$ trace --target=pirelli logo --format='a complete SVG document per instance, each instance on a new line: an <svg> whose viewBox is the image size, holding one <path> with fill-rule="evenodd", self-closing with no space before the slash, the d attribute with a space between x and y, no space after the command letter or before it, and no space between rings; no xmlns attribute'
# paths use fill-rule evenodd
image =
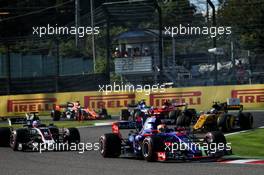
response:
<svg viewBox="0 0 264 175"><path fill-rule="evenodd" d="M85 96L84 99L84 106L86 107L93 108L97 109L102 107L107 108L118 108L127 107L127 105L133 102L135 102L135 94L119 94L117 95L112 95L94 96Z"/></svg>
<svg viewBox="0 0 264 175"><path fill-rule="evenodd" d="M264 103L264 89L247 89L243 90L232 90L231 94L232 98L239 98L241 103Z"/></svg>
<svg viewBox="0 0 264 175"><path fill-rule="evenodd" d="M50 111L55 107L57 99L55 98L37 98L35 99L26 99L12 100L8 100L7 103L7 112L37 112Z"/></svg>
<svg viewBox="0 0 264 175"><path fill-rule="evenodd" d="M171 100L177 103L187 103L190 105L200 105L201 103L201 98L202 92L200 91L189 91L187 92L180 92L166 93L162 93L150 94L150 105L153 106L161 106L165 101L166 100Z"/></svg>

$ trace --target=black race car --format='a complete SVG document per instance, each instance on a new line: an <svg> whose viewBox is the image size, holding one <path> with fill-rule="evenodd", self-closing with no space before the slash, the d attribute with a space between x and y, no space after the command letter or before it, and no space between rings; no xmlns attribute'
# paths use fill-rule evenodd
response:
<svg viewBox="0 0 264 175"><path fill-rule="evenodd" d="M24 124L23 128L15 129L10 128L8 127L4 127L0 128L0 146L10 146L14 151L35 150L33 149L38 147L36 146L43 145L47 148L55 147L55 145L61 143L69 145L73 143L78 144L80 141L80 134L77 128L58 128L55 126L51 124L48 126L36 122L39 122L35 120L34 121L30 120L28 120L26 124Z"/></svg>

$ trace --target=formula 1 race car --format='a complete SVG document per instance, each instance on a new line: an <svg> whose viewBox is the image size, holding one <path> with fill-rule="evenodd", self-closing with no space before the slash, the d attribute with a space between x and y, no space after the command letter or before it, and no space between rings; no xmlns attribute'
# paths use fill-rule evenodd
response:
<svg viewBox="0 0 264 175"><path fill-rule="evenodd" d="M162 124L159 118L153 117L148 117L141 131L131 132L128 136L128 138L123 138L121 134L118 122L112 124L112 133L105 134L101 136L99 140L100 148L100 152L103 157L118 157L122 155L126 157L144 158L145 160L150 161L187 160L200 160L205 158L212 159L219 158L227 154L231 154L231 147L228 143L227 145L225 137L221 132L211 132L207 133L203 139L199 139L192 134L185 130L179 129L171 129Z"/></svg>
<svg viewBox="0 0 264 175"><path fill-rule="evenodd" d="M58 105L56 105L54 109L51 112L51 116L54 121L59 121L61 118L66 119L77 119L79 117L80 113L80 108L81 110L80 103L78 102L67 102L66 104Z"/></svg>
<svg viewBox="0 0 264 175"><path fill-rule="evenodd" d="M202 113L193 127L196 130L216 130L218 129L224 132L225 132L236 129L243 129L241 130L251 129L253 126L253 116L251 113L247 112L243 112L243 105L240 104L240 99L231 98L226 101L228 102L221 103L217 102L213 102L212 109L206 113ZM232 110L238 110L238 114L230 113L228 112Z"/></svg>
<svg viewBox="0 0 264 175"><path fill-rule="evenodd" d="M94 120L107 119L111 119L111 115L108 115L107 109L103 108L101 108L97 111L94 110L89 108L81 108L81 118L84 120Z"/></svg>
<svg viewBox="0 0 264 175"><path fill-rule="evenodd" d="M70 145L70 144L74 143L78 144L80 141L80 134L77 128L58 128L55 126L51 124L48 126L39 123L39 121L34 120L28 120L26 124L22 128L16 129L14 129L7 127L0 128L0 146L9 146L15 151L20 151L29 150L34 151L34 148L41 143L42 144L48 147L46 147L46 148L54 146L55 144L62 143Z"/></svg>
<svg viewBox="0 0 264 175"><path fill-rule="evenodd" d="M165 101L165 102L161 108L154 108L153 112L155 116L156 115L159 116L162 121L167 124L176 124L177 126L186 127L190 125L193 120L195 120L196 116L196 110L191 108L188 108L188 104L186 103L172 103L168 101Z"/></svg>
<svg viewBox="0 0 264 175"><path fill-rule="evenodd" d="M62 105L56 105L56 106L51 112L51 116L53 120L53 121L57 121L61 119L74 120L90 120L103 119L107 119L111 118L110 114L109 116L106 109L104 108L99 109L99 111L96 111L92 109L88 108L81 107L79 102L67 102L66 104Z"/></svg>
<svg viewBox="0 0 264 175"><path fill-rule="evenodd" d="M136 121L138 117L143 118L147 118L149 116L149 112L151 108L150 106L147 106L144 100L142 100L136 104L129 104L127 107L127 109L122 109L121 112L120 120L129 121Z"/></svg>

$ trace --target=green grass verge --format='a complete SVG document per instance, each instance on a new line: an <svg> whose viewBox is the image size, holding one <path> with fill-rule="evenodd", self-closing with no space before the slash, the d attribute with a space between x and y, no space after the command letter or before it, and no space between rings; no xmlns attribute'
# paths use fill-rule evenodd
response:
<svg viewBox="0 0 264 175"><path fill-rule="evenodd" d="M255 129L255 130L244 132L246 133L241 133L233 135L226 136L228 142L230 142L232 147L233 153L236 156L248 157L253 158L253 157L258 158L264 158L264 129Z"/></svg>
<svg viewBox="0 0 264 175"><path fill-rule="evenodd" d="M91 126L95 123L99 121L80 121L82 122L76 121L57 121L45 120L41 120L42 124L44 124L48 125L52 123L58 127L61 128L79 127L82 126ZM14 128L20 128L24 126L20 124L16 124L11 126ZM7 122L5 123L0 123L0 127L9 127L8 123Z"/></svg>

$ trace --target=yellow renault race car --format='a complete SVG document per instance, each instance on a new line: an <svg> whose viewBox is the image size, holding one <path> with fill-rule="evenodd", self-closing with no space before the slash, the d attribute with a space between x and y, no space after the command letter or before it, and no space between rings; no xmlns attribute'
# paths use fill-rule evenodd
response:
<svg viewBox="0 0 264 175"><path fill-rule="evenodd" d="M227 132L235 129L239 129L243 130L250 129L253 127L253 116L251 113L247 112L243 112L243 105L240 104L240 100L238 99L230 98L226 102L222 103L218 102L213 102L212 109L206 113L201 113L193 127L194 130L216 130L218 129L224 132ZM237 112L228 112L232 110L235 111L239 111Z"/></svg>

